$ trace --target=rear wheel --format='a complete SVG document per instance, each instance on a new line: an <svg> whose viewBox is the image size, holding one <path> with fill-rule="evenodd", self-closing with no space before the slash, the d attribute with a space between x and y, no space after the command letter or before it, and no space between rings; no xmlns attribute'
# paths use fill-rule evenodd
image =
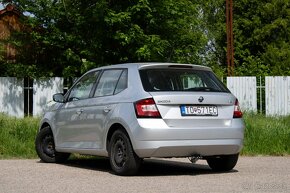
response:
<svg viewBox="0 0 290 193"><path fill-rule="evenodd" d="M48 163L59 163L64 162L69 158L70 154L68 153L61 153L56 151L55 149L55 145L53 135L49 126L47 126L40 130L38 134L37 135L35 142L35 148L38 155L41 160Z"/></svg>
<svg viewBox="0 0 290 193"><path fill-rule="evenodd" d="M110 163L113 170L117 175L132 175L136 173L137 173L141 163L141 159L137 156L133 150L130 140L127 134L122 130L118 130L114 132L110 141L109 149L109 153Z"/></svg>
<svg viewBox="0 0 290 193"><path fill-rule="evenodd" d="M210 157L206 158L208 164L212 170L216 171L220 171L220 172L224 171L228 171L232 170L235 166L238 160L239 154L235 154L231 155L225 155L214 157Z"/></svg>

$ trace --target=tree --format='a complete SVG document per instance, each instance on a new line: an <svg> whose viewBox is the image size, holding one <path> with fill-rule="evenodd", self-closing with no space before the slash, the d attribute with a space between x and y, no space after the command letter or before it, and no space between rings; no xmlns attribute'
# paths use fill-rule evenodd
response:
<svg viewBox="0 0 290 193"><path fill-rule="evenodd" d="M219 77L226 76L227 72L226 71L227 67L226 56L226 11L225 7L226 3L226 0L207 0L203 1L196 1L199 3L199 7L201 15L201 19L202 19L200 27L202 28L206 35L208 42L206 47L205 62L208 66L212 67L215 72Z"/></svg>
<svg viewBox="0 0 290 193"><path fill-rule="evenodd" d="M244 0L242 1L237 1L235 5L235 25L234 23L235 31L236 61L239 66L238 70L240 74L250 73L253 75L290 75L290 46L289 42L290 38L290 4L289 0L252 1Z"/></svg>
<svg viewBox="0 0 290 193"><path fill-rule="evenodd" d="M235 75L251 75L255 76L274 75L290 75L290 44L289 40L290 36L290 0L239 0L241 1L234 0L234 8L233 12L234 16L234 37ZM224 74L226 67L226 35L225 0L207 0L200 3L203 16L203 24L209 40L208 53L207 55L209 64L217 69L220 74Z"/></svg>
<svg viewBox="0 0 290 193"><path fill-rule="evenodd" d="M30 15L23 19L28 30L21 33L15 34L11 37L11 41L18 49L19 55L13 69L5 71L6 75L31 76L78 76L89 69L99 66L124 62L154 61L163 62L180 62L187 63L204 64L204 57L206 53L205 47L208 41L202 28L200 28L201 20L198 3L188 0L157 0L153 1L145 0L122 0L124 1L112 0L108 1L104 0L79 1L74 0L15 0L14 3L24 11L28 12Z"/></svg>

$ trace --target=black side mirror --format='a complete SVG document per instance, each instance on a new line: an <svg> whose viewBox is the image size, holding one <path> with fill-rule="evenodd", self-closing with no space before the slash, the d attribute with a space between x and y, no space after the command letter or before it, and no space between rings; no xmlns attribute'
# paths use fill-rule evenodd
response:
<svg viewBox="0 0 290 193"><path fill-rule="evenodd" d="M56 93L58 94L54 94L53 97L53 101L60 103L64 103L64 97L63 93Z"/></svg>

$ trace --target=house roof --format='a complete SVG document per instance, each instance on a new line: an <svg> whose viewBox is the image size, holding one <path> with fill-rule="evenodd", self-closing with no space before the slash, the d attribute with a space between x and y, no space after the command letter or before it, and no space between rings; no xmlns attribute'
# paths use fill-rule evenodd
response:
<svg viewBox="0 0 290 193"><path fill-rule="evenodd" d="M21 15L21 12L12 4L8 4L4 9L0 10L0 16L1 16L6 13L11 13L11 12L19 16Z"/></svg>

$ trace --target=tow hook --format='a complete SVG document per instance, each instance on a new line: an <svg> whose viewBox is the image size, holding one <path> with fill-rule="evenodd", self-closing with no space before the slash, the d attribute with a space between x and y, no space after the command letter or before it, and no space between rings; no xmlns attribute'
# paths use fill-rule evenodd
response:
<svg viewBox="0 0 290 193"><path fill-rule="evenodd" d="M194 164L195 163L200 159L202 159L202 156L198 155L194 155L190 157L187 158L191 161L189 162L192 162Z"/></svg>

